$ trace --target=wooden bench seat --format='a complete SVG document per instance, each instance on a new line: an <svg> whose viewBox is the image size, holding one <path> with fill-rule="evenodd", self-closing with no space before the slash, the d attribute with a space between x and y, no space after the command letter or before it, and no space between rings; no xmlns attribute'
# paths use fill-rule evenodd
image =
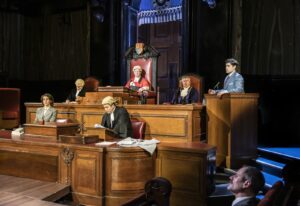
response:
<svg viewBox="0 0 300 206"><path fill-rule="evenodd" d="M24 205L61 205L54 203L46 201L55 201L67 195L70 191L70 186L57 183L53 182L48 182L42 181L4 175L0 175L0 205L20 205L21 202L23 206Z"/></svg>

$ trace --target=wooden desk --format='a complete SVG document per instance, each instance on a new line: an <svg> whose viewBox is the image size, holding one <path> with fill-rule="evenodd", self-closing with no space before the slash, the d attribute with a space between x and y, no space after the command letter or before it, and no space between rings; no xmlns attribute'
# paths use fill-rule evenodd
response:
<svg viewBox="0 0 300 206"><path fill-rule="evenodd" d="M217 146L217 165L226 164L226 167L231 168L238 168L247 163L256 157L257 143L257 129L258 97L259 95L255 93L236 94L232 93L233 94L224 94L221 99L215 95L205 95L207 106L206 105L208 124L208 143Z"/></svg>
<svg viewBox="0 0 300 206"><path fill-rule="evenodd" d="M208 168L215 167L211 157L215 154L215 147L199 143L173 144L160 144L156 153L152 156L140 148L125 148L114 145L109 147L98 147L93 144L87 145L66 144L49 142L23 140L18 138L10 139L6 139L0 138L0 174L61 183L71 185L73 198L78 203L86 205L98 205L117 206L143 193L145 182L155 176L162 176L170 179L173 186L173 191L171 197L171 205L199 205L206 206L205 199L207 192L207 186L210 172L215 172Z"/></svg>
<svg viewBox="0 0 300 206"><path fill-rule="evenodd" d="M158 146L156 162L156 176L161 176L167 178L172 184L172 191L170 199L170 205L174 206L178 205L187 206L198 205L205 206L208 193L212 192L213 184L212 186L215 169L215 158L216 152L214 147L198 142L190 142L186 143L169 143L159 144Z"/></svg>
<svg viewBox="0 0 300 206"><path fill-rule="evenodd" d="M24 124L24 129L26 137L27 135L37 137L39 137L43 139L47 139L53 141L59 140L58 139L59 135L76 135L74 134L78 133L79 125L78 123L62 123L64 124L58 123L49 123L51 124L46 124L42 125L38 124Z"/></svg>
<svg viewBox="0 0 300 206"><path fill-rule="evenodd" d="M112 140L110 141L114 140L116 135L109 129L103 128L99 128L91 127L89 128L85 128L87 129L83 131L83 134L92 135L96 135L98 136L100 140L108 141Z"/></svg>
<svg viewBox="0 0 300 206"><path fill-rule="evenodd" d="M137 100L138 102L140 99L140 95L135 91L133 91L123 86L111 86L109 87L98 87L98 93L101 95L102 99L107 96L111 96L116 97L119 101L120 104L123 104L123 101L126 100L127 102L127 104L137 104ZM154 91L149 91L147 99L147 104L156 104L156 92Z"/></svg>
<svg viewBox="0 0 300 206"><path fill-rule="evenodd" d="M129 89L123 86L105 86L107 87L100 86L102 87L98 87L98 92L104 93L107 95L105 96L110 96L114 93L129 93L130 91Z"/></svg>
<svg viewBox="0 0 300 206"><path fill-rule="evenodd" d="M125 93L119 92L115 92L108 90L110 91L103 92L105 91L91 92L86 92L86 94L84 98L83 99L81 104L101 104L104 97L105 98L107 96L111 96L117 99L118 103L120 104L124 104L125 101L128 104L138 104L138 102L140 98L136 96L132 96L129 92Z"/></svg>
<svg viewBox="0 0 300 206"><path fill-rule="evenodd" d="M146 127L145 138L147 139L156 138L164 142L185 142L200 141L200 136L205 136L205 108L200 105L188 104L190 105L125 105L131 117L146 122ZM79 123L84 123L84 128L93 127L96 123L100 123L104 112L103 106L98 104L91 105L73 104L57 103L53 105L58 111L58 118L67 118L75 120ZM30 123L34 121L36 109L42 106L41 103L25 103L26 109L26 123ZM89 134L88 130L83 133Z"/></svg>

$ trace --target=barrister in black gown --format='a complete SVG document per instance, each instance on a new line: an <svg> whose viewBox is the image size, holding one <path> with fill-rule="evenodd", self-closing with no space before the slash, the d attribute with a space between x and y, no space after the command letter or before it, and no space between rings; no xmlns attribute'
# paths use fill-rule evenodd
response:
<svg viewBox="0 0 300 206"><path fill-rule="evenodd" d="M102 104L104 108L105 112L105 113L102 118L101 125L107 128L110 128L117 135L122 138L131 137L133 135L131 122L130 119L129 114L126 109L127 108L116 106L117 102L116 101L113 97L109 96L107 96L102 100Z"/></svg>

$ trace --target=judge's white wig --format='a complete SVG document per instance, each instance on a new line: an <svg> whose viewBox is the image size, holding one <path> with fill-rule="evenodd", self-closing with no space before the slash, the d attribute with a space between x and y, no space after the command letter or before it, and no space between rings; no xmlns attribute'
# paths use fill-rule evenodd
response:
<svg viewBox="0 0 300 206"><path fill-rule="evenodd" d="M134 71L137 70L142 71L142 69L140 65L135 65L137 66L134 66L132 70Z"/></svg>
<svg viewBox="0 0 300 206"><path fill-rule="evenodd" d="M84 86L85 84L84 80L82 79L78 79L75 81L75 85L78 86Z"/></svg>
<svg viewBox="0 0 300 206"><path fill-rule="evenodd" d="M116 105L117 101L118 100L114 99L112 96L109 96L105 97L102 101L102 105L110 105L110 106L114 104Z"/></svg>

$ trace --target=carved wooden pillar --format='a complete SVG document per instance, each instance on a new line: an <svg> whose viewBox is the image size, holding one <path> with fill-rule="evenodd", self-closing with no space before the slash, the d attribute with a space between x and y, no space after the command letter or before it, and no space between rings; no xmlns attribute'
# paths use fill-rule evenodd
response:
<svg viewBox="0 0 300 206"><path fill-rule="evenodd" d="M60 175L61 175L60 179L61 183L66 184L70 184L71 182L71 177L72 173L71 164L74 157L74 151L71 149L67 147L62 149L61 154Z"/></svg>

